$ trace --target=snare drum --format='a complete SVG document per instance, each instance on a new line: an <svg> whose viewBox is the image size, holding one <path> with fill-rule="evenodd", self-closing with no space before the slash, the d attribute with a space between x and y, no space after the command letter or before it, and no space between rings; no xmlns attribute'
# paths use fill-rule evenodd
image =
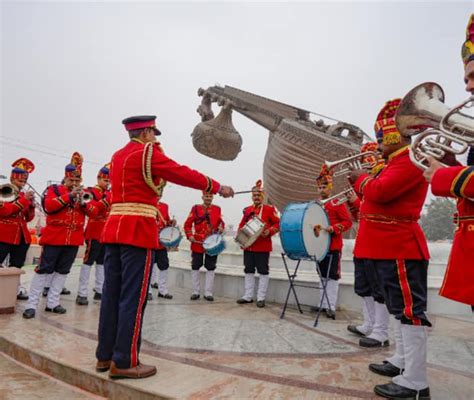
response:
<svg viewBox="0 0 474 400"><path fill-rule="evenodd" d="M210 256L216 256L220 254L225 248L226 247L224 237L220 234L212 234L205 239L203 243L203 249L204 247L206 253Z"/></svg>
<svg viewBox="0 0 474 400"><path fill-rule="evenodd" d="M315 258L319 261L323 260L329 250L331 237L329 233L322 228L317 238L313 229L315 225L319 225L324 228L330 225L328 216L325 210L320 204L313 202L307 203L291 203L286 206L282 214L280 222L280 237L283 249L289 258L295 260Z"/></svg>
<svg viewBox="0 0 474 400"><path fill-rule="evenodd" d="M166 227L161 230L159 234L159 243L168 249L174 248L178 246L182 238L182 235L180 231L177 227L175 227L169 226L171 227Z"/></svg>
<svg viewBox="0 0 474 400"><path fill-rule="evenodd" d="M234 239L242 248L247 248L251 246L258 238L265 229L265 224L259 217L255 216L245 224L239 231L237 235Z"/></svg>

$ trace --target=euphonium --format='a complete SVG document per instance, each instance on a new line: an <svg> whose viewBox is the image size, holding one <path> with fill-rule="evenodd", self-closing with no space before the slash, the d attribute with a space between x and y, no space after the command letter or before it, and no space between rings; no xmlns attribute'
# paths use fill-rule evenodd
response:
<svg viewBox="0 0 474 400"><path fill-rule="evenodd" d="M325 164L328 169L331 170L333 176L336 177L349 174L351 170L365 169L369 170L373 168L377 165L378 153L371 151L360 153L346 158L334 161L325 161ZM364 163L364 158L368 158L372 161L365 161ZM341 168L333 172L332 170L337 168Z"/></svg>
<svg viewBox="0 0 474 400"><path fill-rule="evenodd" d="M457 155L465 153L474 142L474 118L460 111L464 108L471 108L474 104L474 95L450 110L444 103L444 91L438 84L431 82L426 82L415 87L404 97L397 110L395 120L397 128L403 136L410 136L417 135L411 146L410 157L413 163L421 169L425 169L429 166L426 162L427 157L431 156L438 160L443 159L448 152Z"/></svg>
<svg viewBox="0 0 474 400"><path fill-rule="evenodd" d="M15 185L11 184L7 183L7 184L0 185L0 201L5 202L11 202L15 201L18 197L19 195L19 191Z"/></svg>

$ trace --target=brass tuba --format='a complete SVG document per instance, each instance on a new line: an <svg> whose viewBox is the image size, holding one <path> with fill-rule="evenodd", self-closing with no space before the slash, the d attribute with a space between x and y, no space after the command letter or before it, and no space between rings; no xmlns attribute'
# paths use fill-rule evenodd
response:
<svg viewBox="0 0 474 400"><path fill-rule="evenodd" d="M428 167L426 160L430 155L439 161L448 153L456 155L465 153L474 142L474 118L460 111L474 106L474 95L450 110L444 103L444 93L442 87L433 82L426 82L415 87L403 98L396 113L395 120L397 128L403 136L412 136L417 135L411 146L410 153L411 161L422 170Z"/></svg>
<svg viewBox="0 0 474 400"><path fill-rule="evenodd" d="M6 184L0 185L0 201L3 202L11 202L15 201L18 197L19 195L19 191L15 185L6 183L8 184Z"/></svg>

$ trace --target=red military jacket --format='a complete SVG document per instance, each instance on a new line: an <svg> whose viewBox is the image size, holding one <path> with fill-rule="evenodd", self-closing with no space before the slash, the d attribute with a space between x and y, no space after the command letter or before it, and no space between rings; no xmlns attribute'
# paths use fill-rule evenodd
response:
<svg viewBox="0 0 474 400"><path fill-rule="evenodd" d="M360 224L354 247L354 256L358 258L379 259L394 259L426 260L430 258L425 237L418 222L428 189L428 185L422 174L422 171L411 162L409 156L409 150L408 146L390 154L388 162L384 169L377 175L373 177L367 174L361 175L354 184L355 191L362 199L360 209Z"/></svg>
<svg viewBox="0 0 474 400"><path fill-rule="evenodd" d="M27 227L27 223L33 219L35 215L35 208L34 203L26 199L24 193L20 192L18 198L13 202L0 202L0 242L17 245L20 243L22 235L26 244L31 244L31 236Z"/></svg>
<svg viewBox="0 0 474 400"><path fill-rule="evenodd" d="M171 225L171 220L169 214L169 209L168 204L162 202L158 202L157 207L158 211L157 218L158 236L161 231L164 228ZM158 244L158 249L160 250L165 249L167 248L159 243Z"/></svg>
<svg viewBox="0 0 474 400"><path fill-rule="evenodd" d="M331 238L330 251L341 251L343 246L342 233L350 229L352 225L351 218L345 204L341 204L337 205L334 200L324 203L324 208L328 215L329 219L330 225L333 229L333 233L331 234Z"/></svg>
<svg viewBox="0 0 474 400"><path fill-rule="evenodd" d="M452 247L440 294L444 297L474 306L474 167L469 167L457 166L455 167L442 168L436 171L432 178L431 185L432 193L437 196L453 197L457 199L457 215L455 215L455 221L457 226L454 235Z"/></svg>
<svg viewBox="0 0 474 400"><path fill-rule="evenodd" d="M108 214L110 207L109 203L110 199L109 190L105 191L98 186L87 189L87 192L92 193L93 199L91 202L92 205L98 206L97 202L103 202L102 206L99 206L99 211L94 215L89 217L87 223L85 231L85 240L100 240L101 234L105 224Z"/></svg>
<svg viewBox="0 0 474 400"><path fill-rule="evenodd" d="M204 205L194 205L191 210L184 224L185 233L188 240L192 237L200 243L191 243L191 248L192 252L200 253L204 253L205 251L201 243L210 235L218 232L219 228L224 229L225 225L221 213L221 207L211 204L208 208L204 207ZM194 231L192 230L194 225Z"/></svg>
<svg viewBox="0 0 474 400"><path fill-rule="evenodd" d="M84 228L86 215L93 215L98 212L102 207L95 205L90 202L83 206L70 195L71 192L63 185L52 185L47 188L44 196L43 207L46 214L46 226L42 229L42 233L39 242L40 245L70 246L81 246L84 242Z"/></svg>
<svg viewBox="0 0 474 400"><path fill-rule="evenodd" d="M269 235L265 237L260 236L251 246L243 249L247 251L258 252L272 252L272 242L271 237L279 231L279 227L280 219L274 206L264 204L263 206L258 206L252 205L243 209L243 216L239 226L239 230L249 221L255 216L258 216L265 224L265 230L269 230Z"/></svg>
<svg viewBox="0 0 474 400"><path fill-rule="evenodd" d="M143 172L143 159L150 155L148 150L144 158L145 144L136 139L132 139L128 144L113 155L110 167L111 193L111 209L100 240L105 243L113 243L126 244L143 248L158 249L159 245L156 215L157 194L145 183ZM207 191L214 194L219 191L220 184L197 171L193 170L186 166L177 163L166 156L157 144L153 144L151 162L151 171L154 184L158 185L162 179L184 186Z"/></svg>

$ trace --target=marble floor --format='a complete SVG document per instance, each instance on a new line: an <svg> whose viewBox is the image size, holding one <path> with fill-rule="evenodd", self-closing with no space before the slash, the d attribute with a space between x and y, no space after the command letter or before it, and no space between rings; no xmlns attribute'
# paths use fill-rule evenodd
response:
<svg viewBox="0 0 474 400"><path fill-rule="evenodd" d="M357 346L358 338L346 331L347 324L358 321L360 314L343 310L338 312L336 322L322 317L317 328L313 328L314 314L306 312L302 315L290 309L283 320L279 318L282 305L270 304L260 310L255 304L237 305L234 298L218 298L212 303L203 300L189 301L189 292L183 289L172 288L173 300L155 299L149 303L145 314L141 358L142 362L157 365L159 374L151 378L137 381L110 381L105 374L96 373L93 368L99 303L91 300L89 306L81 307L74 304L79 268L74 268L66 285L74 293L62 297L62 304L69 311L64 315L51 315L40 308L34 321L21 318L22 306L21 302L16 314L0 316L0 351L25 365L19 364L6 357L0 357L0 398L39 398L34 385L16 384L23 379L35 382L54 377L53 383L41 385L41 397L57 398L61 390L86 390L90 393L81 397L71 394L68 398L94 398L94 396L122 399L178 398L183 399L343 399L376 398L372 389L375 384L384 383L389 379L371 373L367 367L368 363L381 361L391 352L391 348L383 350L366 350ZM428 374L433 399L474 399L474 321L470 318L459 318L431 314L430 318L434 326L429 332ZM72 386L66 386L58 388L57 379ZM32 279L30 270L24 280ZM29 372L16 372L23 368Z"/></svg>

